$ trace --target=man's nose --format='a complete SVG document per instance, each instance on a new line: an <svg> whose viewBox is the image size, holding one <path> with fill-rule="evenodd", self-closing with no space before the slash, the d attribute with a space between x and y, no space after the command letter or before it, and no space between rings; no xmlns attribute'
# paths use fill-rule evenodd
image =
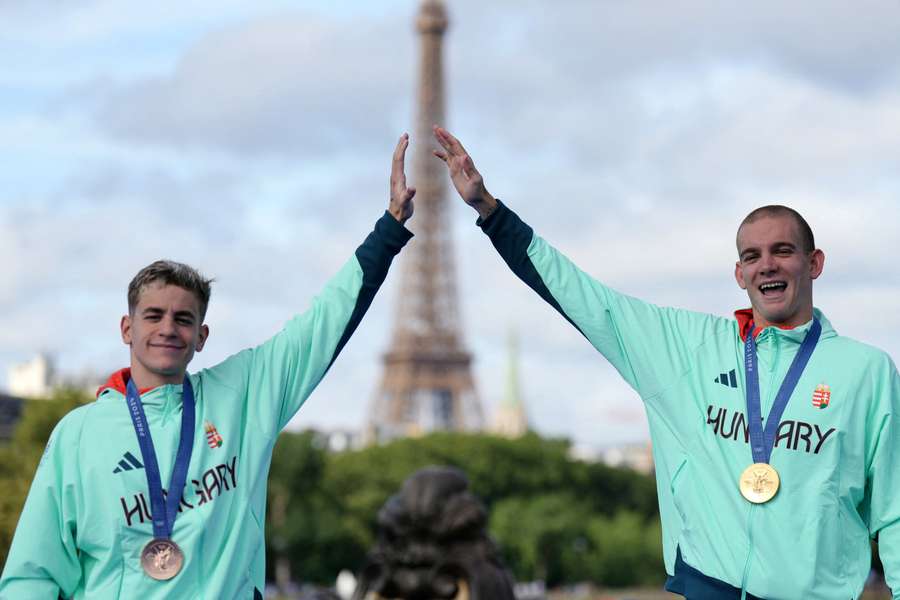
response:
<svg viewBox="0 0 900 600"><path fill-rule="evenodd" d="M176 331L175 323L173 318L168 316L164 316L160 322L160 326L159 331L161 335L170 336L174 335Z"/></svg>
<svg viewBox="0 0 900 600"><path fill-rule="evenodd" d="M778 264L773 254L768 253L763 253L760 259L760 264L759 269L761 273L770 273L776 271L778 267Z"/></svg>

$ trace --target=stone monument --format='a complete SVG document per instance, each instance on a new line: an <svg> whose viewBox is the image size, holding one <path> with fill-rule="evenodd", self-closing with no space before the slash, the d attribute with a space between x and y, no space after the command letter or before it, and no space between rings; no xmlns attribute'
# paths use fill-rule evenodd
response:
<svg viewBox="0 0 900 600"><path fill-rule="evenodd" d="M362 600L373 597L380 599L427 600L515 600L512 577L502 562L495 544L486 532L487 511L481 502L469 491L467 478L461 470L449 467L429 467L416 472L405 481L400 491L388 500L378 514L378 539L361 572L353 600Z"/></svg>

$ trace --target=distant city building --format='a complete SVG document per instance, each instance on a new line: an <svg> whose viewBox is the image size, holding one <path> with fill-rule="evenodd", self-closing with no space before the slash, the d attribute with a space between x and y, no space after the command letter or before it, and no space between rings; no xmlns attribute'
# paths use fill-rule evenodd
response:
<svg viewBox="0 0 900 600"><path fill-rule="evenodd" d="M586 462L602 462L602 451L594 446L582 443L574 442L569 450L569 456L574 459Z"/></svg>
<svg viewBox="0 0 900 600"><path fill-rule="evenodd" d="M320 447L324 448L330 452L342 452L350 450L357 450L363 447L363 437L360 431L348 429L333 429L329 430L315 430L315 440Z"/></svg>
<svg viewBox="0 0 900 600"><path fill-rule="evenodd" d="M39 354L27 362L13 365L8 369L8 389L10 394L17 397L31 399L48 399L56 388L64 387L79 390L93 397L99 386L106 380L94 371L86 370L78 374L68 374L64 375L58 372L52 359L47 354Z"/></svg>
<svg viewBox="0 0 900 600"><path fill-rule="evenodd" d="M648 443L617 446L604 450L602 454L602 462L610 466L619 467L626 467L642 473L649 474L653 472L654 468L651 443L647 442Z"/></svg>
<svg viewBox="0 0 900 600"><path fill-rule="evenodd" d="M48 398L53 387L54 367L52 360L46 354L39 354L28 362L12 365L8 371L8 383L9 391L12 395L24 398Z"/></svg>
<svg viewBox="0 0 900 600"><path fill-rule="evenodd" d="M581 444L573 445L569 454L574 458L588 462L601 462L612 467L627 468L646 474L654 473L654 464L652 454L652 447L649 441L644 443L625 444L611 447L599 448Z"/></svg>
<svg viewBox="0 0 900 600"><path fill-rule="evenodd" d="M516 334L511 330L509 338L508 360L504 396L496 412L492 428L493 432L499 435L512 438L520 437L528 431L529 426L521 390L518 365L518 340Z"/></svg>

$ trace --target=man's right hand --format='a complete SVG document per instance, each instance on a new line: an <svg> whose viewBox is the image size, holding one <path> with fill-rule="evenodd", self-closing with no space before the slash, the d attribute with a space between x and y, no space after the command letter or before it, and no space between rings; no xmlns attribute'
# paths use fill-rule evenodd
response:
<svg viewBox="0 0 900 600"><path fill-rule="evenodd" d="M446 130L438 126L434 126L433 131L436 139L444 151L434 151L434 155L443 160L448 167L451 179L456 189L464 201L478 212L482 219L486 218L496 209L497 201L486 189L481 174L477 171L471 158L457 138L452 135Z"/></svg>
<svg viewBox="0 0 900 600"><path fill-rule="evenodd" d="M413 198L416 192L415 187L408 187L405 172L405 153L409 143L409 136L405 132L399 139L392 158L392 166L390 180L390 198L388 211L399 223L404 224L412 216L414 209Z"/></svg>

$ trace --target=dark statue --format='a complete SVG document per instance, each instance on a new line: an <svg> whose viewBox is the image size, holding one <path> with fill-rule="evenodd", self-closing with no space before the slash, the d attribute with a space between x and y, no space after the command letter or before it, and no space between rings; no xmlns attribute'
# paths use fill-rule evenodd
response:
<svg viewBox="0 0 900 600"><path fill-rule="evenodd" d="M446 467L429 467L416 472L405 481L401 490L387 501L378 514L378 539L362 570L353 600L363 600L369 592L374 592L377 598L415 600L515 600L512 578L502 563L495 545L486 532L487 513L482 503L468 491L468 481L462 470Z"/></svg>

